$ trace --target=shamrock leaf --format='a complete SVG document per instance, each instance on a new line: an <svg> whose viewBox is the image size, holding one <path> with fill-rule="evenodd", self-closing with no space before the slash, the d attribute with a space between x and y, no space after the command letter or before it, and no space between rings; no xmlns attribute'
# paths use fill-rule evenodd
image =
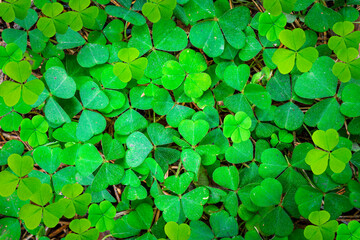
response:
<svg viewBox="0 0 360 240"><path fill-rule="evenodd" d="M266 38L270 41L275 41L279 38L280 34L284 29L285 26L287 22L285 15L280 13L280 14L276 16L272 14L269 13L271 12L266 12L261 14L259 18L259 34L262 36L266 36Z"/></svg>
<svg viewBox="0 0 360 240"><path fill-rule="evenodd" d="M329 40L328 44L329 48L333 50L336 54L340 50L348 48L356 48L360 42L359 38L360 36L360 32L357 31L353 32L354 30L354 24L348 21L343 21L345 22L338 22L334 24L332 28L335 33L340 36L332 36Z"/></svg>
<svg viewBox="0 0 360 240"><path fill-rule="evenodd" d="M179 126L179 132L184 138L187 141L193 146L197 145L206 135L209 129L209 123L204 120L198 120L194 121L190 120L182 120Z"/></svg>
<svg viewBox="0 0 360 240"><path fill-rule="evenodd" d="M27 15L29 9L31 5L31 0L19 0L15 1L13 0L9 0L0 3L0 17L2 17L4 21L8 23L13 22L16 18L20 19L24 19Z"/></svg>
<svg viewBox="0 0 360 240"><path fill-rule="evenodd" d="M339 135L336 130L332 129L325 131L321 130L317 130L312 136L314 143L323 150L317 149L313 149L308 152L305 160L307 164L311 166L311 170L312 170L314 174L318 175L322 174L326 170L329 164L331 170L336 173L340 173L344 170L346 165L350 160L352 155L350 150L344 147L333 150L339 142Z"/></svg>
<svg viewBox="0 0 360 240"><path fill-rule="evenodd" d="M334 75L338 77L340 81L344 82L348 82L352 78L356 79L360 79L360 60L357 58L359 53L357 49L350 47L352 48L346 48L338 50L337 55L338 59L342 61L343 62L336 62L333 67L332 70L334 74Z"/></svg>
<svg viewBox="0 0 360 240"><path fill-rule="evenodd" d="M240 143L240 142L248 140L250 138L250 134L251 120L245 112L238 112L234 115L236 116L231 115L227 115L224 120L224 128L223 130L224 136L228 138L231 137L231 140L235 143Z"/></svg>
<svg viewBox="0 0 360 240"><path fill-rule="evenodd" d="M287 47L292 50L284 49L280 49L276 50L271 60L278 66L279 70L282 74L286 74L292 71L295 64L298 70L302 72L307 72L311 69L314 62L315 62L319 55L318 51L312 47L308 47L301 50L299 49L305 44L306 38L305 32L302 29L298 28L292 31L288 30L284 30L280 33L279 37L281 42Z"/></svg>
<svg viewBox="0 0 360 240"><path fill-rule="evenodd" d="M309 225L305 228L304 233L305 238L310 240L321 239L327 240L334 239L336 230L338 229L338 222L335 220L328 221L330 218L330 214L326 211L315 211L310 214L309 217L310 222L314 224L315 225Z"/></svg>
<svg viewBox="0 0 360 240"><path fill-rule="evenodd" d="M66 17L69 18L67 21L72 30L76 31L80 31L83 27L90 28L95 24L95 20L99 12L99 9L95 6L89 7L89 6L91 2L90 0L70 0L69 3L70 8L75 11L72 11L66 12Z"/></svg>
<svg viewBox="0 0 360 240"><path fill-rule="evenodd" d="M63 34L66 33L67 29L68 29L67 24L68 26L67 21L69 20L66 15L67 14L60 14L62 13L64 8L62 4L57 2L52 3L48 2L49 3L45 3L41 9L42 13L47 17L42 17L38 20L37 25L38 29L47 37L49 38L53 36L57 33Z"/></svg>
<svg viewBox="0 0 360 240"><path fill-rule="evenodd" d="M67 235L66 234L65 240L82 239L86 239L93 240L98 239L99 235L99 233L98 229L95 228L89 229L91 225L90 221L87 219L75 219L71 221L69 225L70 229L75 233L71 233Z"/></svg>
<svg viewBox="0 0 360 240"><path fill-rule="evenodd" d="M146 2L143 6L142 8L142 12L149 20L150 21L154 23L158 22L161 19L170 19L173 14L173 10L175 9L176 5L176 0L151 0L150 2Z"/></svg>
<svg viewBox="0 0 360 240"><path fill-rule="evenodd" d="M64 185L61 191L62 193L66 198L61 199L62 203L65 207L65 211L64 216L67 218L72 218L77 214L81 216L85 215L87 213L88 207L91 201L91 194L89 193L83 193L84 188L79 184L77 183L73 183L75 184L68 184Z"/></svg>
<svg viewBox="0 0 360 240"><path fill-rule="evenodd" d="M198 98L202 96L204 91L205 91L210 87L211 83L211 78L207 73L203 73L207 66L206 62L204 58L201 54L194 51L195 50L187 49L180 53L179 62L173 61L169 61L164 64L162 71L163 75L162 80L164 87L168 89L173 90L179 87L185 79L184 86L184 91L187 96L194 98Z"/></svg>
<svg viewBox="0 0 360 240"><path fill-rule="evenodd" d="M347 224L341 223L343 224L340 224L337 231L337 235L336 239L339 240L346 240L344 239L351 240L356 240L360 238L360 224L358 221L352 220L354 221L351 221Z"/></svg>
<svg viewBox="0 0 360 240"><path fill-rule="evenodd" d="M102 201L99 205L97 204L91 204L89 208L89 214L88 218L90 221L92 226L97 227L95 228L99 230L99 232L103 232L107 230L112 230L114 226L114 222L115 222L114 218L116 214L116 210L114 206L108 201Z"/></svg>
<svg viewBox="0 0 360 240"><path fill-rule="evenodd" d="M148 61L145 57L138 58L140 53L138 52L140 51L135 48L123 48L118 52L118 56L121 61L124 61L115 64L113 70L114 73L120 80L124 82L128 82L133 78L138 80L141 79L147 66L148 62Z"/></svg>
<svg viewBox="0 0 360 240"><path fill-rule="evenodd" d="M36 228L40 223L42 219L44 223L47 227L53 228L58 224L59 220L63 215L65 210L65 206L60 202L51 203L47 205L53 197L53 193L50 185L45 183L40 186L37 192L32 195L30 199L34 204L29 204L31 203L26 204L20 209L19 216L24 221L27 228L32 230Z"/></svg>
<svg viewBox="0 0 360 240"><path fill-rule="evenodd" d="M78 148L77 151L75 161L76 168L79 173L83 176L85 177L90 175L91 174L99 167L103 160L100 154L94 145L89 143L86 143Z"/></svg>
<svg viewBox="0 0 360 240"><path fill-rule="evenodd" d="M34 177L23 178L27 175L33 170L34 163L32 158L30 156L26 156L22 157L15 153L9 156L7 162L10 168L14 173L14 174L9 171L4 171L0 172L0 195L6 197L11 196L18 187L17 194L21 200L26 200L30 198L32 194L36 192L40 184L40 180Z"/></svg>
<svg viewBox="0 0 360 240"><path fill-rule="evenodd" d="M271 13L271 15L277 16L281 14L283 10L283 12L290 13L293 9L295 5L296 1L297 0L284 1L286 0L264 0L264 2L263 4L265 9Z"/></svg>
<svg viewBox="0 0 360 240"><path fill-rule="evenodd" d="M49 126L44 117L40 115L35 115L31 120L27 118L24 119L21 123L21 127L20 138L24 141L28 141L29 145L35 147L41 145L42 145L48 142L48 138L46 134L48 130Z"/></svg>

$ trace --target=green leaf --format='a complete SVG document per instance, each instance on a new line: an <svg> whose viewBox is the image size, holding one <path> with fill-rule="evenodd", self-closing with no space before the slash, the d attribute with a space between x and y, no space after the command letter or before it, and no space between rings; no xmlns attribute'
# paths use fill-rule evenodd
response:
<svg viewBox="0 0 360 240"><path fill-rule="evenodd" d="M274 14L270 14L267 12L260 14L259 21L259 34L262 36L266 36L266 38L270 41L275 41L279 38L280 34L284 29L285 26L287 22L287 20L284 14L280 14L277 16L272 15Z"/></svg>
<svg viewBox="0 0 360 240"><path fill-rule="evenodd" d="M21 233L21 229L20 224L18 220L14 218L5 217L5 218L0 219L0 232L2 233L2 237L4 238L11 239L20 239Z"/></svg>
<svg viewBox="0 0 360 240"><path fill-rule="evenodd" d="M90 109L102 109L106 107L109 103L109 99L108 98L104 92L100 90L99 86L94 82L92 81L88 81L82 85L80 91L80 97L84 107Z"/></svg>
<svg viewBox="0 0 360 240"><path fill-rule="evenodd" d="M305 228L304 233L305 238L311 240L319 239L320 238L328 240L332 239L335 237L335 233L338 228L338 222L335 220L328 221L330 218L330 214L326 211L315 211L310 214L309 217L310 222L314 224L315 225L309 225Z"/></svg>
<svg viewBox="0 0 360 240"><path fill-rule="evenodd" d="M214 182L221 186L232 190L235 191L238 189L239 181L239 175L238 171L235 166L232 166L228 167L217 167L213 173L213 178Z"/></svg>
<svg viewBox="0 0 360 240"><path fill-rule="evenodd" d="M150 229L153 217L153 210L152 206L146 203L144 203L137 206L136 209L129 214L127 221L130 226L136 229L146 229L144 230Z"/></svg>
<svg viewBox="0 0 360 240"><path fill-rule="evenodd" d="M324 130L332 129L339 130L343 125L344 121L344 117L341 113L341 108L339 104L335 98L329 98L321 101L312 106L306 113L304 119L304 123L309 126L313 127L317 126L319 130Z"/></svg>
<svg viewBox="0 0 360 240"><path fill-rule="evenodd" d="M81 67L90 68L95 66L99 64L103 64L107 62L109 58L109 53L108 49L104 46L96 44L93 44L89 43L84 46L80 51L77 56L77 60Z"/></svg>
<svg viewBox="0 0 360 240"><path fill-rule="evenodd" d="M298 106L291 102L289 102L285 104L278 107L275 112L275 116L274 121L276 125L287 130L292 131L297 129L300 128L303 122L304 116L303 112L300 110Z"/></svg>
<svg viewBox="0 0 360 240"><path fill-rule="evenodd" d="M320 3L316 3L310 10L307 14L305 18L305 24L310 28L315 31L320 32L324 32L328 30L330 28L337 22L341 21L342 20L341 15L330 8L325 7L324 5Z"/></svg>
<svg viewBox="0 0 360 240"><path fill-rule="evenodd" d="M230 216L229 215L226 211L222 210L222 211L211 214L210 219L210 224L214 233L216 237L232 237L237 235L238 233L238 225L235 218Z"/></svg>
<svg viewBox="0 0 360 240"><path fill-rule="evenodd" d="M351 221L347 224L343 223L339 225L337 232L337 239L342 240L348 239L351 240L355 240L358 238L360 238L360 224L358 221L354 220L352 221Z"/></svg>
<svg viewBox="0 0 360 240"><path fill-rule="evenodd" d="M72 77L68 76L67 72L62 68L60 67L56 67L56 66L48 69L45 73L45 79L48 86L52 94L58 97L66 99L73 97L76 91L76 84Z"/></svg>
<svg viewBox="0 0 360 240"><path fill-rule="evenodd" d="M272 178L266 178L266 179L262 181L260 185L256 187L251 190L250 197L253 203L258 206L261 207L268 207L279 204L280 202L281 197L283 188L282 187L281 183L277 180Z"/></svg>
<svg viewBox="0 0 360 240"><path fill-rule="evenodd" d="M261 230L265 233L270 235L274 234L279 237L285 237L291 234L293 230L294 226L290 217L289 216L282 207L278 206L269 212L265 215L260 226Z"/></svg>
<svg viewBox="0 0 360 240"><path fill-rule="evenodd" d="M264 178L275 178L279 176L288 166L288 164L281 152L278 149L274 148L269 148L271 149L267 149L262 153L261 158L261 164L259 168L259 175Z"/></svg>
<svg viewBox="0 0 360 240"><path fill-rule="evenodd" d="M90 205L89 210L89 214L88 218L91 222L91 226L94 226L101 232L108 230L112 230L114 226L115 221L114 218L116 214L116 210L114 206L108 201L104 201L99 204L100 205L94 204Z"/></svg>
<svg viewBox="0 0 360 240"><path fill-rule="evenodd" d="M140 132L134 132L127 138L126 143L127 146L129 150L127 150L126 155L126 163L131 167L136 167L142 164L146 158L153 148L152 144L150 142L146 137L145 135Z"/></svg>
<svg viewBox="0 0 360 240"><path fill-rule="evenodd" d="M151 22L155 23L159 21L161 19L171 18L171 17L176 6L176 1L174 0L167 0L163 1L156 0L149 2L148 2L144 4L142 8L142 12Z"/></svg>
<svg viewBox="0 0 360 240"><path fill-rule="evenodd" d="M224 126L223 133L224 131L224 136L228 138L231 137L231 140L235 143L239 143L243 141L249 140L250 134L251 120L245 112L237 112L234 116L230 114L225 117L224 122Z"/></svg>
<svg viewBox="0 0 360 240"><path fill-rule="evenodd" d="M190 31L189 36L190 41L195 47L200 48L210 57L215 57L219 56L223 53L225 45L224 37L223 36L218 23L214 21L205 21L197 24L192 27Z"/></svg>
<svg viewBox="0 0 360 240"><path fill-rule="evenodd" d="M206 135L209 129L209 123L204 120L198 120L194 121L190 120L184 120L180 123L179 128L179 132L184 138L187 141L193 146L197 145Z"/></svg>
<svg viewBox="0 0 360 240"><path fill-rule="evenodd" d="M77 152L75 161L76 169L78 173L85 177L88 176L94 172L100 165L103 161L102 158L99 153L95 146L89 143L86 143L79 148Z"/></svg>
<svg viewBox="0 0 360 240"><path fill-rule="evenodd" d="M245 87L244 92L245 97L248 99L248 100L259 108L262 109L266 109L270 107L271 105L271 97L267 90L261 86L257 84L249 84Z"/></svg>
<svg viewBox="0 0 360 240"><path fill-rule="evenodd" d="M139 113L135 110L134 109L130 109L120 116L115 122L114 128L115 128L116 133L120 134L121 135L128 135L138 130L141 130L146 128L148 124L146 119Z"/></svg>
<svg viewBox="0 0 360 240"><path fill-rule="evenodd" d="M360 116L360 109L359 111L360 103L360 86L359 86L355 84L349 84L348 86L344 87L341 94L343 103L341 104L340 109L341 113L348 117L356 117Z"/></svg>
<svg viewBox="0 0 360 240"><path fill-rule="evenodd" d="M83 142L87 141L95 135L102 133L105 130L106 126L106 121L104 117L99 113L94 111L84 110L81 115L79 121L78 125L76 129L76 136L79 140Z"/></svg>
<svg viewBox="0 0 360 240"><path fill-rule="evenodd" d="M315 131L312 137L314 144L323 149L327 151L331 151L332 150L336 147L339 142L339 135L336 130L332 129L330 129L326 131L320 130Z"/></svg>
<svg viewBox="0 0 360 240"><path fill-rule="evenodd" d="M245 44L245 38L246 40L245 33L241 30L244 30L249 22L250 18L250 12L248 8L243 6L239 6L228 11L223 15L219 18L218 22L226 40L230 45L236 49L241 49Z"/></svg>
<svg viewBox="0 0 360 240"><path fill-rule="evenodd" d="M175 22L171 20L160 20L160 21L154 24L152 30L154 47L157 49L165 51L180 51L184 49L187 45L188 44L187 35L185 31L179 27L177 27Z"/></svg>
<svg viewBox="0 0 360 240"><path fill-rule="evenodd" d="M182 208L186 217L191 220L199 220L201 217L203 213L203 207L207 202L209 198L209 191L207 188L203 187L199 187L183 195L181 199Z"/></svg>
<svg viewBox="0 0 360 240"><path fill-rule="evenodd" d="M20 62L11 62L7 64L6 63L5 70L6 74L12 79L20 83L24 83L30 76L32 72L30 63L27 61L22 61Z"/></svg>
<svg viewBox="0 0 360 240"><path fill-rule="evenodd" d="M56 34L56 38L58 43L57 46L57 48L62 50L65 49L70 49L74 48L79 47L85 44L86 41L85 40L80 34L69 28L65 34Z"/></svg>
<svg viewBox="0 0 360 240"><path fill-rule="evenodd" d="M190 238L191 232L190 226L184 223L180 224L180 225L175 222L171 221L173 222L169 222L166 224L164 229L166 234L169 238L171 240L186 240Z"/></svg>
<svg viewBox="0 0 360 240"><path fill-rule="evenodd" d="M141 26L145 24L146 23L146 19L140 14L134 11L129 10L122 7L118 7L113 5L109 5L105 7L105 11L110 15L116 17L121 18L135 25L136 26Z"/></svg>
<svg viewBox="0 0 360 240"><path fill-rule="evenodd" d="M40 146L34 150L33 155L35 162L43 169L47 172L51 174L53 174L61 164L60 159L60 155L62 152L60 148L52 148L52 149L46 146Z"/></svg>
<svg viewBox="0 0 360 240"><path fill-rule="evenodd" d="M182 195L187 189L192 181L194 177L194 174L190 172L185 172L179 176L173 175L166 178L164 184L166 187L166 188L175 193L179 195Z"/></svg>
<svg viewBox="0 0 360 240"><path fill-rule="evenodd" d="M238 65L240 66L231 65L226 68L224 74L224 81L230 86L235 89L239 91L242 91L249 78L250 74L250 70L249 66L245 64Z"/></svg>
<svg viewBox="0 0 360 240"><path fill-rule="evenodd" d="M175 221L177 222L179 218L180 214L180 200L177 196L165 195L158 195L160 196L156 197L154 202L156 206L159 210L163 211L163 216L165 221L168 222Z"/></svg>
<svg viewBox="0 0 360 240"><path fill-rule="evenodd" d="M315 62L310 72L302 74L296 81L294 89L296 94L301 97L311 99L319 98L330 97L335 95L338 81L332 72L332 68L334 64L334 61L328 57L319 57Z"/></svg>
<svg viewBox="0 0 360 240"><path fill-rule="evenodd" d="M277 16L281 14L283 10L283 12L290 13L293 9L297 1L295 0L286 1L284 0L264 0L264 2L263 4L265 9L271 13L272 15Z"/></svg>

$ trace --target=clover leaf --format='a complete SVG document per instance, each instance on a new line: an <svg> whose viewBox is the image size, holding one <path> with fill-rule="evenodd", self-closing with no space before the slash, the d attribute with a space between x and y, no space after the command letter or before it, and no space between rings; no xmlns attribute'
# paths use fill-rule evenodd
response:
<svg viewBox="0 0 360 240"><path fill-rule="evenodd" d="M224 120L224 128L223 130L224 136L228 138L231 137L231 140L235 143L240 143L240 142L248 140L250 138L250 134L251 120L249 116L244 112L238 112L234 115L227 115Z"/></svg>
<svg viewBox="0 0 360 240"><path fill-rule="evenodd" d="M206 61L202 55L190 49L186 49L180 53L179 62L175 61L169 61L164 64L162 72L163 72L162 81L165 88L171 90L177 89L182 83L185 79L184 86L184 91L186 95L193 98L197 98L201 97L206 90L210 87L211 83L211 79L208 74L203 72L207 67Z"/></svg>
<svg viewBox="0 0 360 240"><path fill-rule="evenodd" d="M358 57L359 52L357 49L353 48L346 48L338 50L337 55L338 59L342 61L343 62L336 62L333 67L332 71L333 71L334 75L338 77L340 81L344 82L348 82L351 78L358 79L360 79L360 60L356 57Z"/></svg>
<svg viewBox="0 0 360 240"><path fill-rule="evenodd" d="M44 85L42 81L38 79L30 80L27 79L30 77L32 71L30 63L27 61L23 61L19 62L10 62L5 65L5 71L7 75L18 83L7 81L1 84L0 91L0 96L3 97L5 104L11 107L15 105L19 102L21 97L26 104L31 105L35 103L37 99L44 89Z"/></svg>
<svg viewBox="0 0 360 240"><path fill-rule="evenodd" d="M344 240L346 239L351 240L355 240L360 238L360 224L358 221L352 220L354 221L351 221L347 224L343 223L339 225L337 232L337 236L336 239L340 240Z"/></svg>
<svg viewBox="0 0 360 240"><path fill-rule="evenodd" d="M290 13L293 9L295 5L296 1L296 0L285 1L283 0L264 0L264 2L263 4L265 9L270 13L275 16L277 16L281 14L283 10L283 12Z"/></svg>
<svg viewBox="0 0 360 240"><path fill-rule="evenodd" d="M30 146L36 147L37 146L42 145L48 142L48 138L46 133L48 130L49 126L44 117L39 115L35 115L31 120L27 118L22 121L21 124L21 132L20 137L23 141L27 141L28 142Z"/></svg>
<svg viewBox="0 0 360 240"><path fill-rule="evenodd" d="M338 22L334 24L332 28L335 33L340 36L332 36L329 40L328 44L329 48L335 52L337 54L338 51L343 49L350 48L356 48L360 42L359 37L359 32L357 31L353 32L354 28L354 24L348 21L343 21L345 22Z"/></svg>
<svg viewBox="0 0 360 240"><path fill-rule="evenodd" d="M89 7L89 6L91 2L90 0L70 0L69 3L70 8L75 11L70 11L66 13L66 17L68 17L68 24L71 28L72 30L77 31L81 30L83 27L92 28L95 23L95 19L99 13L99 9L95 6L93 6Z"/></svg>
<svg viewBox="0 0 360 240"><path fill-rule="evenodd" d="M71 234L66 235L65 239L68 240L72 240L85 239L94 240L98 239L99 235L99 231L95 228L93 228L89 229L91 225L90 221L87 219L75 219L71 221L69 226L70 228L74 233L69 233Z"/></svg>
<svg viewBox="0 0 360 240"><path fill-rule="evenodd" d="M96 227L99 231L100 232L113 229L115 220L114 219L114 218L116 214L116 210L114 206L108 201L102 201L99 205L97 204L91 204L89 208L89 214L88 218L90 221L92 226Z"/></svg>
<svg viewBox="0 0 360 240"><path fill-rule="evenodd" d="M145 57L138 58L140 53L139 52L136 48L123 48L118 52L118 56L121 61L124 61L115 64L113 69L114 73L120 80L124 82L128 82L133 78L138 80L142 78L148 63L148 61Z"/></svg>
<svg viewBox="0 0 360 240"><path fill-rule="evenodd" d="M196 47L201 48L210 57L215 57L219 56L224 52L225 46L225 39L233 48L240 49L244 47L246 38L243 31L246 27L250 19L250 13L248 8L242 6L230 9L229 3L225 5L223 10L216 13L214 3L209 1L206 1L202 3L195 3L207 10L205 14L199 18L195 17L195 21L202 19L206 21L200 21L191 28L189 35L190 42ZM185 5L185 12L190 16L192 15L191 11L195 11L192 8L193 1L191 1ZM199 11L193 14L195 16L200 15Z"/></svg>
<svg viewBox="0 0 360 240"><path fill-rule="evenodd" d="M310 240L321 239L327 240L334 239L336 230L338 229L338 224L336 220L333 220L329 221L330 217L330 214L326 211L315 211L310 214L309 217L310 222L314 224L315 225L309 225L305 228L304 233L305 238Z"/></svg>
<svg viewBox="0 0 360 240"><path fill-rule="evenodd" d="M284 49L280 49L276 50L271 60L278 66L279 70L282 74L286 74L292 71L295 64L298 70L302 72L308 72L311 68L314 62L315 62L319 55L318 51L314 47L309 47L302 49L300 48L305 44L306 38L305 32L302 29L298 28L292 31L288 30L284 30L280 33L279 37L281 42L287 47L292 50Z"/></svg>
<svg viewBox="0 0 360 240"><path fill-rule="evenodd" d="M69 219L74 217L76 213L77 214L81 216L85 215L87 213L88 207L91 201L91 194L89 193L83 193L84 188L79 184L77 183L73 183L75 184L68 184L64 185L61 191L62 193L66 198L60 199L61 203L65 206L65 211L64 216Z"/></svg>
<svg viewBox="0 0 360 240"><path fill-rule="evenodd" d="M35 229L39 225L42 219L46 226L51 228L55 227L58 223L60 218L63 216L65 209L64 205L59 202L51 203L47 205L51 200L53 196L52 190L49 184L43 183L39 188L37 192L32 195L30 199L34 204L29 203L22 206L19 213L19 217L24 221L27 228L31 229Z"/></svg>
<svg viewBox="0 0 360 240"><path fill-rule="evenodd" d="M269 13L270 12L265 12L260 15L259 20L259 34L262 36L266 36L266 38L270 41L274 41L278 39L279 39L280 33L283 31L286 24L286 18L284 14L280 14L277 16L275 16Z"/></svg>
<svg viewBox="0 0 360 240"><path fill-rule="evenodd" d="M24 177L27 175L33 170L34 164L33 159L29 156L24 156L22 157L16 153L9 155L7 162L10 168L13 172L8 171L4 171L0 172L0 195L6 197L12 195L17 188L17 193L18 197L22 200L26 200L30 198L38 189L41 183L39 179L35 177Z"/></svg>
<svg viewBox="0 0 360 240"><path fill-rule="evenodd" d="M326 170L329 164L331 170L336 173L340 173L344 170L346 165L350 160L352 155L350 150L344 147L333 150L339 142L339 135L336 130L332 129L326 131L318 130L311 136L316 146L324 150L317 149L313 149L308 152L305 159L306 163L310 165L312 170L314 174L318 175L322 174Z"/></svg>
<svg viewBox="0 0 360 240"><path fill-rule="evenodd" d="M149 20L150 21L154 23L158 22L161 19L170 19L173 14L173 10L175 9L176 5L176 1L174 0L151 0L150 2L146 2L143 6L142 8L142 12Z"/></svg>
<svg viewBox="0 0 360 240"><path fill-rule="evenodd" d="M20 19L24 19L27 15L29 9L31 5L31 1L29 0L9 0L0 3L0 17L2 17L4 21L8 23L13 22L16 18Z"/></svg>
<svg viewBox="0 0 360 240"><path fill-rule="evenodd" d="M42 13L47 17L42 17L38 20L37 25L38 29L47 37L49 38L53 36L57 33L63 34L67 32L68 26L68 20L65 14L60 14L62 13L64 8L63 5L57 2L52 3L48 2L49 3L45 3L41 9Z"/></svg>

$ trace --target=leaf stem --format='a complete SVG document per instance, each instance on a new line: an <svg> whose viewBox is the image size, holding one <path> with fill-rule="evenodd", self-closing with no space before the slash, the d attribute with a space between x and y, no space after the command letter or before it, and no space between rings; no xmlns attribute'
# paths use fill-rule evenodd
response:
<svg viewBox="0 0 360 240"><path fill-rule="evenodd" d="M179 174L182 166L182 163L181 158L180 160L176 174L176 178Z"/></svg>
<svg viewBox="0 0 360 240"><path fill-rule="evenodd" d="M101 239L104 240L107 238L112 236L112 234L109 234L105 236Z"/></svg>

